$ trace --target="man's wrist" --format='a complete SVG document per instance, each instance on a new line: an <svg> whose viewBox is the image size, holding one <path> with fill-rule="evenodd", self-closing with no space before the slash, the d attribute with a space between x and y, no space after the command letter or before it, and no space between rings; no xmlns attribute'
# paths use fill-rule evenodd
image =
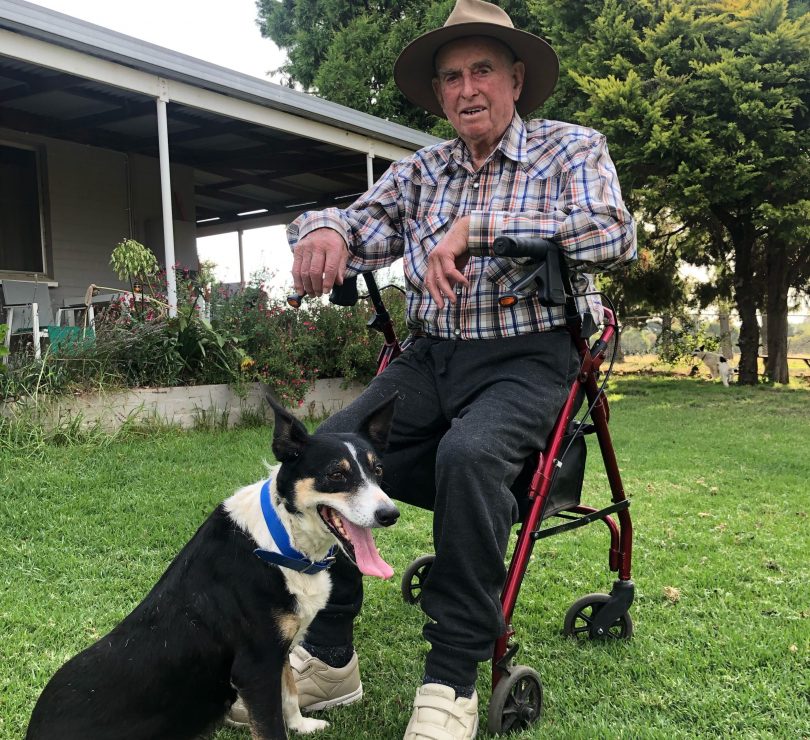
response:
<svg viewBox="0 0 810 740"><path fill-rule="evenodd" d="M469 251L469 229L470 219L469 215L464 215L454 221L451 227L449 234L455 242L453 250L457 257Z"/></svg>

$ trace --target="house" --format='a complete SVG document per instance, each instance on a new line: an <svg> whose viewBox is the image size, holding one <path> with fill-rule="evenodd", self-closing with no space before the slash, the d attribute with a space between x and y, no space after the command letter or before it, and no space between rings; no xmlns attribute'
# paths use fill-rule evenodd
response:
<svg viewBox="0 0 810 740"><path fill-rule="evenodd" d="M197 268L196 237L290 222L302 210L349 202L384 171L389 162L436 141L433 137L327 101L178 53L20 0L0 0L0 279L48 282L54 307L82 297L90 283L113 287L121 286L109 265L110 250L126 236L144 243L165 263Z"/></svg>

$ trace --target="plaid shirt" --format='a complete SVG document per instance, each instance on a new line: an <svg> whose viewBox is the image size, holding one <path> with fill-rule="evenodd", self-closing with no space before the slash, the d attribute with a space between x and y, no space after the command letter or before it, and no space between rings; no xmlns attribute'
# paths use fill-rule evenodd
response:
<svg viewBox="0 0 810 740"><path fill-rule="evenodd" d="M522 121L516 114L500 143L480 169L475 171L468 148L460 138L425 148L391 166L381 179L347 209L330 208L323 211L302 213L287 230L291 246L314 229L328 226L343 235L350 252L347 275L385 267L402 256L407 292L408 324L412 330L443 338L478 339L504 337L548 330L565 324L563 307L541 307L534 290L510 307L501 307L497 300L528 274L529 267L516 260L494 256L491 245L497 235L545 237L562 246L570 267L579 310L601 320L601 305L596 297L582 295L594 290L592 276L580 270L584 265L604 269L634 259L636 251L634 220L623 204L615 169L608 153L605 137L592 129L549 120ZM464 271L470 287L456 286L457 302L439 309L424 286L428 255L446 233L455 218L470 214L469 249L471 257Z"/></svg>

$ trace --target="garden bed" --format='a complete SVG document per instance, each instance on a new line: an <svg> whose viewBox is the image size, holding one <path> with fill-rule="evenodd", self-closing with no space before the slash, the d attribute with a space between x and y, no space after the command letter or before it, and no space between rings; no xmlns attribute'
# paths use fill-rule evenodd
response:
<svg viewBox="0 0 810 740"><path fill-rule="evenodd" d="M51 398L35 407L38 417L54 422L81 419L82 424L99 426L107 430L114 431L127 421L165 423L187 428L203 425L232 426L239 423L246 414L254 416L265 413L266 405L261 383L248 383L243 385L240 393L231 385L223 384L154 388L142 388L103 393ZM357 382L346 383L341 379L323 379L315 381L300 405L291 410L299 418L320 418L335 412L356 398L363 386ZM30 401L0 405L0 413L5 415L22 412L31 407Z"/></svg>

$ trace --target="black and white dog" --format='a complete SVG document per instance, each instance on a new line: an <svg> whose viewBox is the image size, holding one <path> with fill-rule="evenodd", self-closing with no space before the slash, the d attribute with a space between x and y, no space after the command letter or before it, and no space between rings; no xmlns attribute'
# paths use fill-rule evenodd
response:
<svg viewBox="0 0 810 740"><path fill-rule="evenodd" d="M400 513L379 486L382 473L379 457L386 445L395 401L392 397L369 415L356 434L309 434L302 423L271 401L276 416L272 450L281 465L272 472L271 480L246 486L219 505L175 559L147 596L115 629L63 665L45 687L34 709L26 736L28 740L180 740L203 737L219 725L239 693L248 710L253 739L287 738L285 727L305 734L325 728L326 721L301 716L288 659L289 649L303 637L311 620L326 603L332 585L328 569L337 545L355 561L361 572L386 578L394 573L377 553L369 528L393 525Z"/></svg>
<svg viewBox="0 0 810 740"><path fill-rule="evenodd" d="M719 377L724 385L728 387L731 379L733 378L734 372L728 360L724 356L719 353L705 350L705 346L702 346L691 353L691 356L703 361L708 369L711 378Z"/></svg>

